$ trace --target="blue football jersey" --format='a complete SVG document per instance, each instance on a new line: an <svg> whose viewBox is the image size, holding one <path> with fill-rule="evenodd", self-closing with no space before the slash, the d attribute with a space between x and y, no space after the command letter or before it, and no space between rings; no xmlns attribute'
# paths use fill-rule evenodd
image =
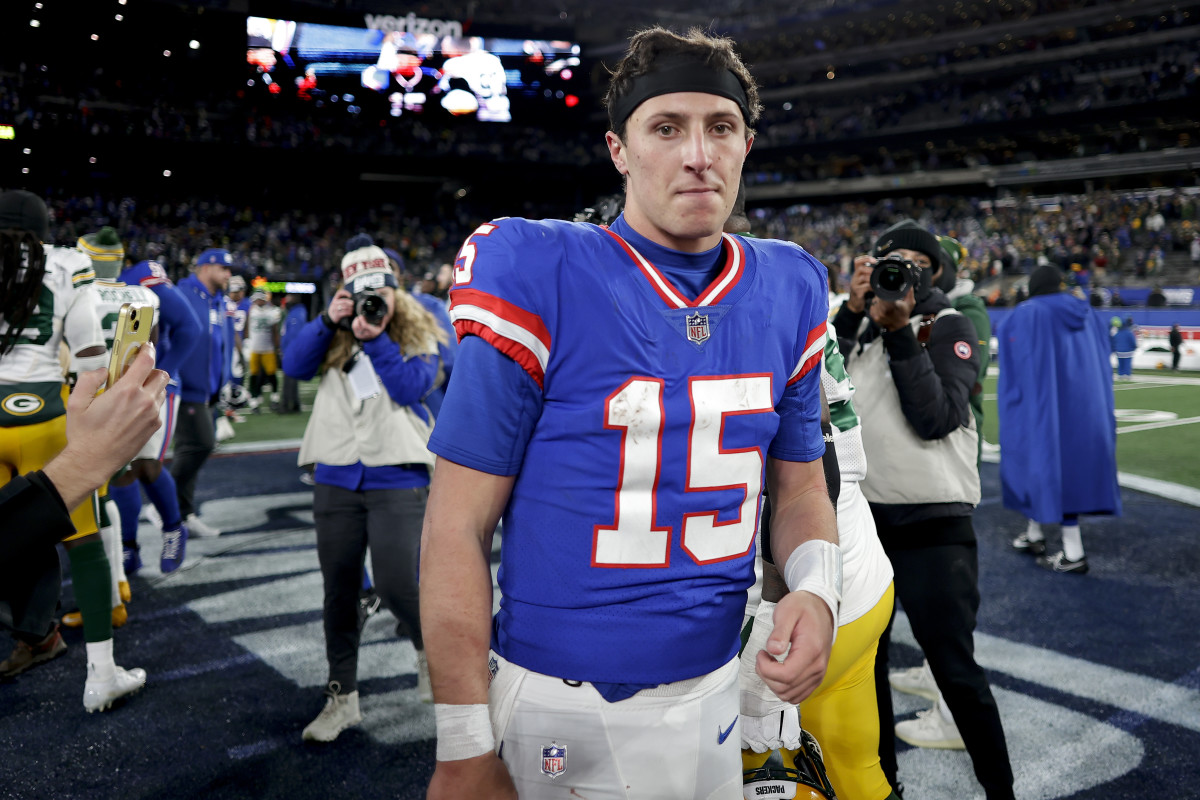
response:
<svg viewBox="0 0 1200 800"><path fill-rule="evenodd" d="M503 599L494 624L493 647L506 658L531 670L568 679L610 683L656 684L689 678L715 670L736 655L747 589L753 582L754 545L767 456L808 462L821 457L819 381L827 317L826 268L794 244L723 236L724 267L693 300L617 232L629 228L513 218L484 224L466 241L456 261L450 311L458 336L476 335L518 363L541 389L541 407L505 512L499 581ZM429 447L443 456L465 450L487 431L456 429L454 418L441 417Z"/></svg>

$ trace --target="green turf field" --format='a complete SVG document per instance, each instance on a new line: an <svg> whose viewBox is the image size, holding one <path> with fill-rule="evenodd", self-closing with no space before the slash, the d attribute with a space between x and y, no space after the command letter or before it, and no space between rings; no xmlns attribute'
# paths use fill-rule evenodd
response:
<svg viewBox="0 0 1200 800"><path fill-rule="evenodd" d="M1121 471L1200 488L1200 381L1191 373L1183 373L1178 377L1159 371L1135 371L1135 383L1114 383L1114 396L1118 419L1118 467ZM988 442L999 442L995 397L998 378L990 375L984 384L985 402L984 438Z"/></svg>
<svg viewBox="0 0 1200 800"><path fill-rule="evenodd" d="M301 438L309 418L319 379L314 379L300 384L301 413L283 415L275 414L268 409L269 403L265 399L258 413L241 412L243 422L234 422L235 437L226 441L230 444L237 444L268 441L297 440Z"/></svg>

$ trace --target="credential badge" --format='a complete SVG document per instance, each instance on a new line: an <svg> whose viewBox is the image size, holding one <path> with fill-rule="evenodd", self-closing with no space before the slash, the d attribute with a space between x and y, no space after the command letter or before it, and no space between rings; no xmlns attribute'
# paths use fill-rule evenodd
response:
<svg viewBox="0 0 1200 800"><path fill-rule="evenodd" d="M564 773L566 768L567 749L565 745L558 745L553 742L548 746L543 746L541 760L541 772L551 778L555 778Z"/></svg>
<svg viewBox="0 0 1200 800"><path fill-rule="evenodd" d="M686 320L687 336L689 340L699 344L707 340L710 336L709 317L705 314L696 313L686 316Z"/></svg>

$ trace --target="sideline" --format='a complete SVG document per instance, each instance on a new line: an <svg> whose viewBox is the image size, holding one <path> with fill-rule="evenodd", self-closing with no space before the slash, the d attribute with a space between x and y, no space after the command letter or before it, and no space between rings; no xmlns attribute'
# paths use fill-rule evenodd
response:
<svg viewBox="0 0 1200 800"><path fill-rule="evenodd" d="M227 441L218 443L211 456L242 454L276 452L292 450L299 451L302 439L268 440L238 443Z"/></svg>

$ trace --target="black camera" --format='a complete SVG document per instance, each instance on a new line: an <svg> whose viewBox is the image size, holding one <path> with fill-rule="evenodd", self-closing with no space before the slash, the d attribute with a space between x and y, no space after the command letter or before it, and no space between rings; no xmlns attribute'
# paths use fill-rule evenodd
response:
<svg viewBox="0 0 1200 800"><path fill-rule="evenodd" d="M875 296L881 300L895 302L905 297L910 289L917 289L921 278L921 266L897 253L891 253L879 259L874 266L870 279L870 287Z"/></svg>
<svg viewBox="0 0 1200 800"><path fill-rule="evenodd" d="M347 330L351 330L354 316L360 316L367 322L375 326L380 325L387 313L387 305L383 296L374 289L364 289L353 294L352 298L354 305L354 315L343 318L340 322L341 327Z"/></svg>

